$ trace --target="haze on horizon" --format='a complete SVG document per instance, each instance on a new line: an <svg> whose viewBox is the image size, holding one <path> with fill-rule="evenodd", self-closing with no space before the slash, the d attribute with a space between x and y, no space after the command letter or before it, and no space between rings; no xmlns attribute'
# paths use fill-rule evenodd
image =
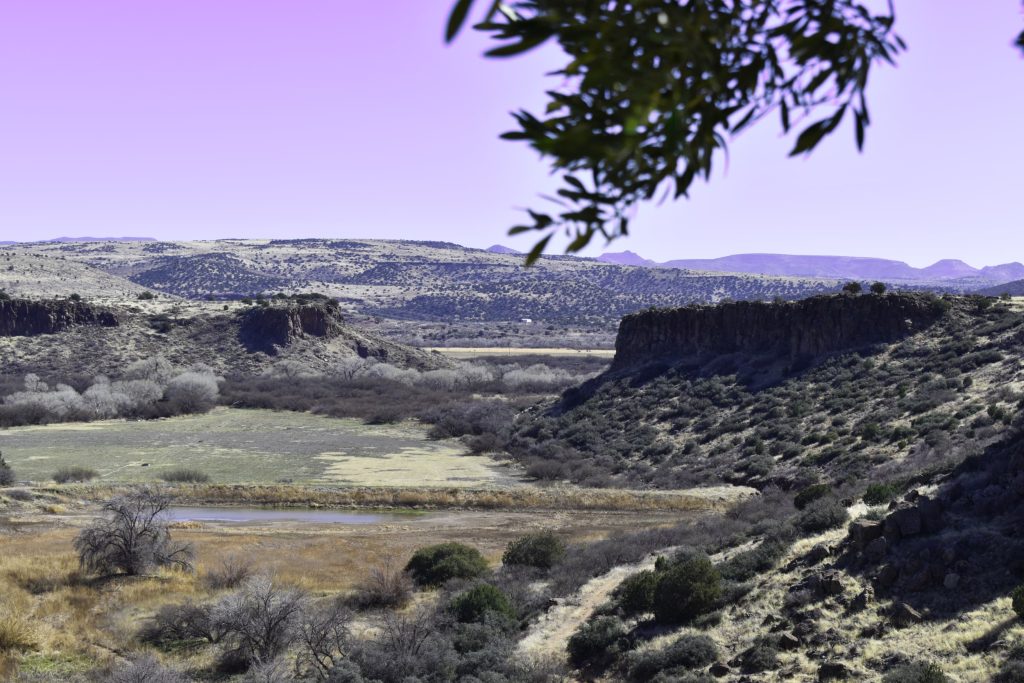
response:
<svg viewBox="0 0 1024 683"><path fill-rule="evenodd" d="M543 90L558 83L542 75L561 63L553 49L506 62L483 60L484 39L468 33L450 48L440 38L450 0L411 4L398 15L387 2L348 8L326 0L311 0L300 7L279 2L219 3L42 0L0 7L0 57L9 67L0 74L5 103L0 118L0 241L79 236L137 235L165 239L345 237L447 240L479 248L499 243L526 250L533 236L508 239L504 231L519 220L519 207L538 205L537 195L552 186L545 166L525 147L496 138L511 126L509 110L536 107ZM772 125L756 128L734 141L710 185L696 185L691 200L642 207L627 240L593 246L589 253L630 250L657 261L758 252L882 257L921 267L949 257L980 266L1024 260L1019 164L1024 152L1018 113L1024 109L1024 61L1009 45L1021 22L1019 2L898 1L898 29L910 45L896 69L881 68L869 91L872 117L865 153L858 156L849 130L841 130L809 159L786 159L793 138L782 139Z"/></svg>

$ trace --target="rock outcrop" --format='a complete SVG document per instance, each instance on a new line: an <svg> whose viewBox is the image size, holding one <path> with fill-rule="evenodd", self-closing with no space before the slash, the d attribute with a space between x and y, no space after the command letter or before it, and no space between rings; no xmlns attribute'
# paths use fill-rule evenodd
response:
<svg viewBox="0 0 1024 683"><path fill-rule="evenodd" d="M875 344L895 341L925 328L940 318L948 306L931 295L893 294L889 295L844 295L815 297L793 302L733 302L710 306L699 305L673 309L655 309L626 316L619 325L614 368L630 367L661 359L736 353L771 353L792 358L821 355Z"/></svg>
<svg viewBox="0 0 1024 683"><path fill-rule="evenodd" d="M77 325L93 325L105 327L116 327L119 321L112 312L94 307L86 303L67 300L44 300L6 299L0 301L0 337L29 336L58 333Z"/></svg>
<svg viewBox="0 0 1024 683"><path fill-rule="evenodd" d="M274 356L279 348L287 346L297 339L309 337L331 338L337 336L343 331L342 316L335 304L326 302L313 304L258 307L252 308L242 313L239 337L249 351L262 351Z"/></svg>

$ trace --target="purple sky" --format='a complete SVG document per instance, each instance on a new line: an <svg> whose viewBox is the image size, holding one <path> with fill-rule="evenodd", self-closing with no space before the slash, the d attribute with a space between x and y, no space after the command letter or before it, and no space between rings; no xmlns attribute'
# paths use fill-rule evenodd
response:
<svg viewBox="0 0 1024 683"><path fill-rule="evenodd" d="M552 187L546 168L526 146L496 139L510 125L509 111L523 105L536 109L544 89L557 83L542 73L560 63L555 50L500 63L480 58L485 38L468 34L447 48L440 37L450 0L146 0L7 0L0 8L0 239L44 239L60 235L144 235L167 239L342 236L450 240L477 247L499 242L526 249L532 237L507 238L504 229L520 220L518 207L543 204L535 195ZM873 120L864 155L856 154L849 130L843 130L806 161L785 159L793 140L780 138L774 122L733 141L728 172L694 188L691 200L641 208L634 225L635 236L612 245L661 260L754 251L870 255L902 259L919 266L944 257L960 257L977 266L1024 259L1024 60L1009 45L1023 22L1018 0L897 0L898 27L911 46L896 69L878 70L869 92Z"/></svg>

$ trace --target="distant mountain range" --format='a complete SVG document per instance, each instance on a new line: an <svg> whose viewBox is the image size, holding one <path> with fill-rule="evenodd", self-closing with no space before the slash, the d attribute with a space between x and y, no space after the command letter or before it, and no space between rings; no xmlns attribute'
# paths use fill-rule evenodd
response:
<svg viewBox="0 0 1024 683"><path fill-rule="evenodd" d="M97 242L156 242L156 238L146 237L133 237L129 236L121 237L95 237L85 236L83 237L61 237L45 240L17 241L0 241L0 246L7 246L24 243L74 243Z"/></svg>
<svg viewBox="0 0 1024 683"><path fill-rule="evenodd" d="M915 268L902 261L865 257L767 254L738 254L712 259L680 259L660 263L644 258L633 252L606 253L598 257L599 261L621 265L661 268L679 268L699 271L846 279L916 282L932 282L946 280L976 279L985 283L1000 283L1024 279L1024 265L1018 262L975 268L960 260L944 259L924 268Z"/></svg>

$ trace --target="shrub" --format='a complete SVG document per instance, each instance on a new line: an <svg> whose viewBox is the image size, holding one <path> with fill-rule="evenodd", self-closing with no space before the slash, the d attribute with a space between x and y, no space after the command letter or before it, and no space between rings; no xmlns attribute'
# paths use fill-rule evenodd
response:
<svg viewBox="0 0 1024 683"><path fill-rule="evenodd" d="M832 489L828 484L822 483L817 483L809 486L801 490L794 498L794 505L799 510L805 509L809 504L830 494Z"/></svg>
<svg viewBox="0 0 1024 683"><path fill-rule="evenodd" d="M569 638L567 648L571 662L576 666L580 667L590 664L603 664L611 661L621 649L619 643L626 635L626 629L622 621L614 617L597 617L585 623Z"/></svg>
<svg viewBox="0 0 1024 683"><path fill-rule="evenodd" d="M887 289L886 285L881 282L875 282L870 285L870 290L873 294L880 295L885 293Z"/></svg>
<svg viewBox="0 0 1024 683"><path fill-rule="evenodd" d="M936 664L925 662L912 662L898 667L887 673L882 679L883 683L948 683L949 679Z"/></svg>
<svg viewBox="0 0 1024 683"><path fill-rule="evenodd" d="M1024 619L1024 584L1016 588L1011 594L1012 604L1012 608L1019 618Z"/></svg>
<svg viewBox="0 0 1024 683"><path fill-rule="evenodd" d="M17 479L13 470L0 454L0 486L9 486L14 484Z"/></svg>
<svg viewBox="0 0 1024 683"><path fill-rule="evenodd" d="M160 475L160 479L166 482L173 483L204 483L209 482L210 478L207 474L197 469L189 468L178 468L164 472Z"/></svg>
<svg viewBox="0 0 1024 683"><path fill-rule="evenodd" d="M863 289L862 285L859 282L853 281L843 284L842 291L846 293L855 295L861 293Z"/></svg>
<svg viewBox="0 0 1024 683"><path fill-rule="evenodd" d="M87 482L97 477L99 473L89 468L77 466L71 466L69 467L64 467L55 472L53 476L54 481L59 484L72 483Z"/></svg>
<svg viewBox="0 0 1024 683"><path fill-rule="evenodd" d="M656 621L663 624L674 624L683 623L712 610L721 595L721 577L707 556L702 554L696 554L678 561L669 566L659 578L654 597L654 610Z"/></svg>
<svg viewBox="0 0 1024 683"><path fill-rule="evenodd" d="M36 645L36 639L34 630L31 624L23 615L5 607L0 613L0 653L24 651L30 649Z"/></svg>
<svg viewBox="0 0 1024 683"><path fill-rule="evenodd" d="M740 658L741 668L744 673L756 673L773 670L779 667L778 653L777 648L772 645L765 643L757 643L743 653Z"/></svg>
<svg viewBox="0 0 1024 683"><path fill-rule="evenodd" d="M869 505L879 505L888 503L896 497L898 490L896 486L892 484L873 483L868 486L863 496L863 501Z"/></svg>
<svg viewBox="0 0 1024 683"><path fill-rule="evenodd" d="M253 574L250 564L245 560L235 555L229 555L223 559L217 567L207 571L203 579L204 584L211 590L221 590L238 588Z"/></svg>
<svg viewBox="0 0 1024 683"><path fill-rule="evenodd" d="M110 500L102 507L107 516L98 519L78 534L74 541L74 546L78 553L81 567L86 570L107 574L122 572L129 575L137 575L157 567L166 566L191 570L193 554L191 546L172 543L165 514L170 504L170 497L143 489Z"/></svg>
<svg viewBox="0 0 1024 683"><path fill-rule="evenodd" d="M798 526L806 533L817 533L841 526L847 522L849 518L846 508L834 496L817 500L807 506L800 515L797 522Z"/></svg>
<svg viewBox="0 0 1024 683"><path fill-rule="evenodd" d="M545 569L549 569L556 564L565 556L566 548L565 543L556 535L548 530L536 533L528 534L509 543L502 557L502 562L507 565L522 565Z"/></svg>
<svg viewBox="0 0 1024 683"><path fill-rule="evenodd" d="M620 583L616 590L618 607L626 614L631 615L642 614L651 612L654 606L655 592L659 578L656 572L649 570L644 570L628 577Z"/></svg>
<svg viewBox="0 0 1024 683"><path fill-rule="evenodd" d="M148 291L143 291L137 295L137 300L152 300L156 298L152 292Z"/></svg>
<svg viewBox="0 0 1024 683"><path fill-rule="evenodd" d="M373 568L368 576L358 587L354 603L361 608L383 607L398 608L403 607L411 600L412 590L412 583L407 573L392 566L392 560L388 557L383 563Z"/></svg>
<svg viewBox="0 0 1024 683"><path fill-rule="evenodd" d="M426 547L416 551L406 566L406 570L410 572L415 582L422 586L438 586L454 578L470 579L479 577L487 571L488 567L485 559L475 548L454 542L450 542Z"/></svg>
<svg viewBox="0 0 1024 683"><path fill-rule="evenodd" d="M718 660L720 655L718 647L710 637L702 635L684 635L664 649L634 653L629 659L628 674L630 679L638 681L649 681L662 671L678 667L689 669L697 669L705 667Z"/></svg>
<svg viewBox="0 0 1024 683"><path fill-rule="evenodd" d="M515 612L508 597L499 589L492 585L484 583L473 587L453 598L448 606L448 610L460 623L470 623L483 621L486 615L492 613L512 618L516 617Z"/></svg>
<svg viewBox="0 0 1024 683"><path fill-rule="evenodd" d="M248 579L239 591L229 595L214 607L214 618L225 630L224 642L228 645L227 658L243 663L246 668L258 662L269 662L281 655L299 639L298 629L306 603L305 595L299 590L279 587L269 577L259 576Z"/></svg>
<svg viewBox="0 0 1024 683"><path fill-rule="evenodd" d="M104 679L112 683L186 683L188 679L181 674L170 669L163 667L153 655L147 654L136 657L127 663L116 668Z"/></svg>
<svg viewBox="0 0 1024 683"><path fill-rule="evenodd" d="M165 391L165 398L182 412L187 413L205 412L215 407L219 394L219 388L217 378L210 374L202 372L186 372L171 379Z"/></svg>

